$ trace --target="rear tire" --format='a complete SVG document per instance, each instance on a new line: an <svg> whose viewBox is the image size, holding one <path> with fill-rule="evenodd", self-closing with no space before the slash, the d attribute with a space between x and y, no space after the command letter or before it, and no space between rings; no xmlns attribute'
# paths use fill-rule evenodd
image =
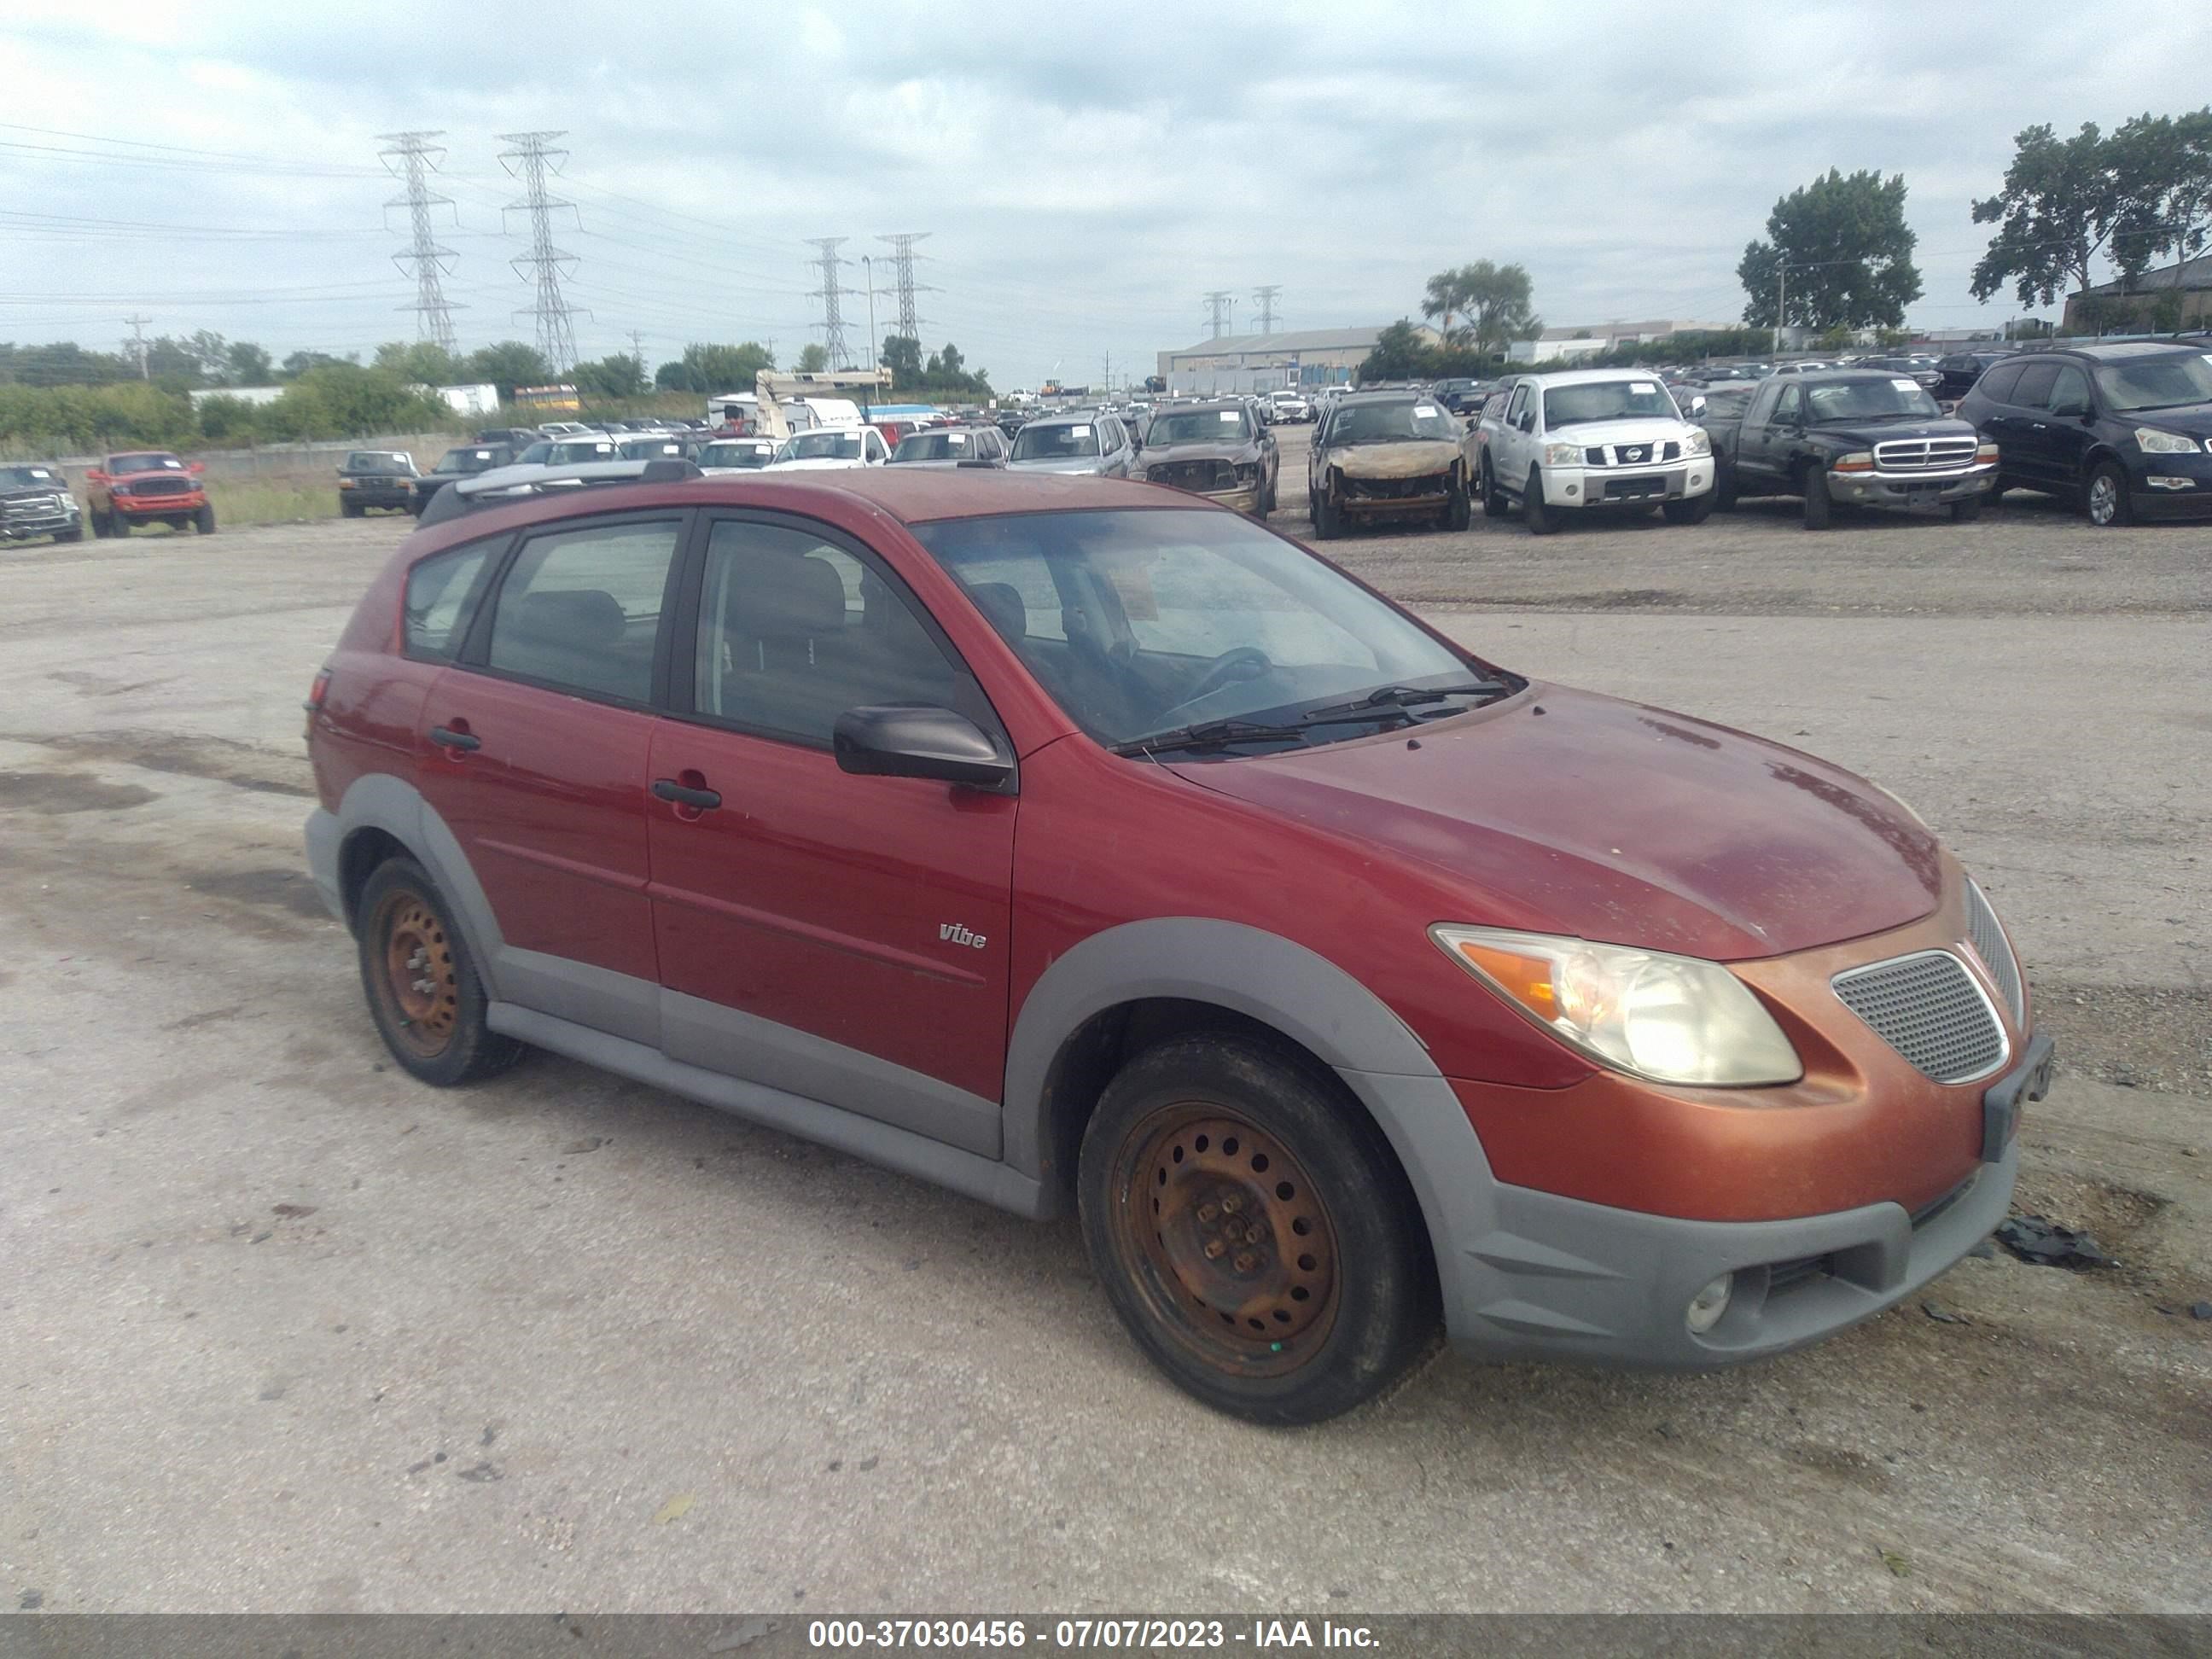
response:
<svg viewBox="0 0 2212 1659"><path fill-rule="evenodd" d="M1531 534L1540 536L1555 533L1560 527L1560 517L1544 501L1540 469L1532 465L1528 474L1522 498L1522 512L1525 526Z"/></svg>
<svg viewBox="0 0 2212 1659"><path fill-rule="evenodd" d="M1316 1423L1352 1409L1389 1389L1433 1344L1438 1317L1437 1286L1416 1199L1382 1136L1337 1080L1301 1056L1261 1040L1212 1032L1174 1039L1138 1055L1109 1083L1085 1131L1078 1164L1078 1200L1086 1245L1103 1288L1135 1344L1176 1384L1214 1410L1279 1426Z"/></svg>
<svg viewBox="0 0 2212 1659"><path fill-rule="evenodd" d="M371 874L357 902L358 963L371 1016L392 1056L416 1079L435 1086L450 1087L488 1078L512 1066L525 1051L522 1043L490 1030L486 1021L488 1000L467 946L441 892L422 866L404 856L388 860Z"/></svg>
<svg viewBox="0 0 2212 1659"><path fill-rule="evenodd" d="M1832 504L1825 472L1816 466L1803 469L1802 484L1803 491L1803 528L1809 532L1828 529L1832 520Z"/></svg>
<svg viewBox="0 0 2212 1659"><path fill-rule="evenodd" d="M1510 510L1510 502L1497 484L1489 458L1486 452L1481 460L1479 474L1479 489L1485 515L1494 518L1505 516Z"/></svg>

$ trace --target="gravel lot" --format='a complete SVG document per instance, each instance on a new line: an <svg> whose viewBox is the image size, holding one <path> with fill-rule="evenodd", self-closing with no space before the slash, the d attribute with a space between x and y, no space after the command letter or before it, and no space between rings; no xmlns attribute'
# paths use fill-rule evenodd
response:
<svg viewBox="0 0 2212 1659"><path fill-rule="evenodd" d="M1382 1410L1287 1436L1224 1422L1170 1391L1129 1348L1094 1288L1073 1226L1039 1227L568 1062L541 1056L481 1091L436 1094L388 1067L360 1006L349 942L313 900L298 842L309 795L297 702L362 586L407 525L382 520L0 552L0 1605L61 1610L765 1610L2212 1609L2212 1323L2187 1312L2212 1294L2212 1012L2207 1004L2212 530L2106 532L2019 497L1973 526L1877 519L1808 537L1779 503L1692 528L1590 523L1539 542L1508 520L1462 535L1354 535L1331 553L1510 665L1744 725L1837 758L1895 787L1952 841L2015 926L2066 1073L2026 1132L2024 1204L2094 1231L2124 1265L2087 1275L1972 1258L1915 1302L1823 1347L1735 1373L1657 1377L1440 1362ZM1283 528L1302 532L1304 432L1285 434Z"/></svg>

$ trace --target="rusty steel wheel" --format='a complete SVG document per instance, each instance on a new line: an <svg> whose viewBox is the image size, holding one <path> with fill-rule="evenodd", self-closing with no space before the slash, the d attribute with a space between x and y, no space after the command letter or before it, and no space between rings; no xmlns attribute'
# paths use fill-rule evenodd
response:
<svg viewBox="0 0 2212 1659"><path fill-rule="evenodd" d="M1168 1107L1127 1144L1133 1153L1121 1190L1115 1237L1138 1278L1158 1298L1161 1316L1180 1339L1212 1365L1260 1376L1296 1369L1328 1334L1337 1304L1337 1246L1329 1213L1313 1180L1279 1138L1208 1102L1188 1102Z"/></svg>
<svg viewBox="0 0 2212 1659"><path fill-rule="evenodd" d="M1133 1340L1172 1380L1208 1406L1254 1420L1284 1425L1316 1422L1370 1400L1406 1371L1433 1339L1437 1314L1435 1278L1417 1201L1381 1132L1331 1072L1262 1032L1209 1031L1168 1039L1128 1060L1108 1085L1085 1129L1077 1169L1077 1196L1087 1246L1102 1286Z"/></svg>
<svg viewBox="0 0 2212 1659"><path fill-rule="evenodd" d="M364 990L374 1023L393 1058L416 1079L440 1086L451 1086L492 1075L512 1066L523 1052L520 1042L489 1029L489 1000L465 943L436 884L416 860L402 856L389 859L372 871L349 911L357 920L357 954Z"/></svg>
<svg viewBox="0 0 2212 1659"><path fill-rule="evenodd" d="M406 1045L426 1059L441 1054L453 1039L458 1020L459 986L453 945L443 921L421 896L399 887L386 896L372 923L372 936L381 946L385 972L381 989L392 1030Z"/></svg>

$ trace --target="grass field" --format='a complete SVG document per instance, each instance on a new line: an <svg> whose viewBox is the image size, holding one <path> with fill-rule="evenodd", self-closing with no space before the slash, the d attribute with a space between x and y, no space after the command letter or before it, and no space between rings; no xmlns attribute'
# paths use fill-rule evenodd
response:
<svg viewBox="0 0 2212 1659"><path fill-rule="evenodd" d="M338 516L337 493L334 478L319 475L313 477L280 477L237 481L210 480L206 487L220 526L242 526L326 519Z"/></svg>

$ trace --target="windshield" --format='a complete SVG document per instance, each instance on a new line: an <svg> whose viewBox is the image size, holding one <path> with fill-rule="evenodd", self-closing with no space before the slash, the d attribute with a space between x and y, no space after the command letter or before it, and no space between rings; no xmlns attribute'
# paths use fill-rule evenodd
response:
<svg viewBox="0 0 2212 1659"><path fill-rule="evenodd" d="M968 459L975 454L975 447L965 432L932 431L910 434L900 441L892 457L893 461L905 462Z"/></svg>
<svg viewBox="0 0 2212 1659"><path fill-rule="evenodd" d="M353 452L348 455L344 470L350 471L383 471L411 470L411 459L396 453L384 452Z"/></svg>
<svg viewBox="0 0 2212 1659"><path fill-rule="evenodd" d="M1095 427L1088 423L1060 423L1027 425L1016 435L1012 448L1012 459L1017 460L1097 456L1100 453Z"/></svg>
<svg viewBox="0 0 2212 1659"><path fill-rule="evenodd" d="M1886 418L1936 418L1941 412L1931 397L1916 380L1897 377L1880 380L1861 380L1808 386L1804 392L1813 419L1819 421L1875 420Z"/></svg>
<svg viewBox="0 0 2212 1659"><path fill-rule="evenodd" d="M1346 404L1335 413L1327 435L1330 445L1421 440L1458 441L1462 429L1457 420L1436 403L1420 399Z"/></svg>
<svg viewBox="0 0 2212 1659"><path fill-rule="evenodd" d="M500 463L500 453L488 447L450 449L439 461L435 470L441 473L471 474L486 471Z"/></svg>
<svg viewBox="0 0 2212 1659"><path fill-rule="evenodd" d="M704 446L697 459L701 468L757 468L765 466L775 455L775 447L771 444L755 442L719 442Z"/></svg>
<svg viewBox="0 0 2212 1659"><path fill-rule="evenodd" d="M1544 423L1548 430L1574 424L1638 418L1677 419L1679 412L1668 392L1656 380L1621 380L1550 387L1544 393Z"/></svg>
<svg viewBox="0 0 2212 1659"><path fill-rule="evenodd" d="M1247 417L1242 410L1202 410L1164 413L1155 416L1146 430L1146 447L1162 447L1177 444L1202 443L1235 443L1245 441L1250 434Z"/></svg>
<svg viewBox="0 0 2212 1659"><path fill-rule="evenodd" d="M52 470L42 466L12 465L0 467L0 489L15 489L40 487L59 488L61 481Z"/></svg>
<svg viewBox="0 0 2212 1659"><path fill-rule="evenodd" d="M1059 705L1100 744L1115 746L1194 722L1220 719L1284 720L1389 686L1460 684L1471 678L1470 662L1387 604L1292 544L1233 515L1211 511L1115 509L940 520L913 526L913 534L956 579ZM1368 726L1316 726L1301 740L1318 743L1360 734ZM1463 704L1422 704L1421 715L1457 713ZM1376 722L1407 717L1394 709L1376 712Z"/></svg>
<svg viewBox="0 0 2212 1659"><path fill-rule="evenodd" d="M182 463L172 455L156 453L118 455L112 458L109 471L116 476L166 470L181 470Z"/></svg>
<svg viewBox="0 0 2212 1659"><path fill-rule="evenodd" d="M2212 354L2179 353L2098 367L2094 373L2097 384L2111 407L2118 411L2135 411L2212 403Z"/></svg>
<svg viewBox="0 0 2212 1659"><path fill-rule="evenodd" d="M821 429L798 434L787 440L775 455L778 462L804 459L861 459L863 438L857 429Z"/></svg>
<svg viewBox="0 0 2212 1659"><path fill-rule="evenodd" d="M626 439L618 447L623 459L650 460L666 459L683 459L685 448L680 441L660 436Z"/></svg>
<svg viewBox="0 0 2212 1659"><path fill-rule="evenodd" d="M617 447L610 439L564 441L550 445L544 459L548 465L565 465L597 461L610 461L621 459Z"/></svg>

